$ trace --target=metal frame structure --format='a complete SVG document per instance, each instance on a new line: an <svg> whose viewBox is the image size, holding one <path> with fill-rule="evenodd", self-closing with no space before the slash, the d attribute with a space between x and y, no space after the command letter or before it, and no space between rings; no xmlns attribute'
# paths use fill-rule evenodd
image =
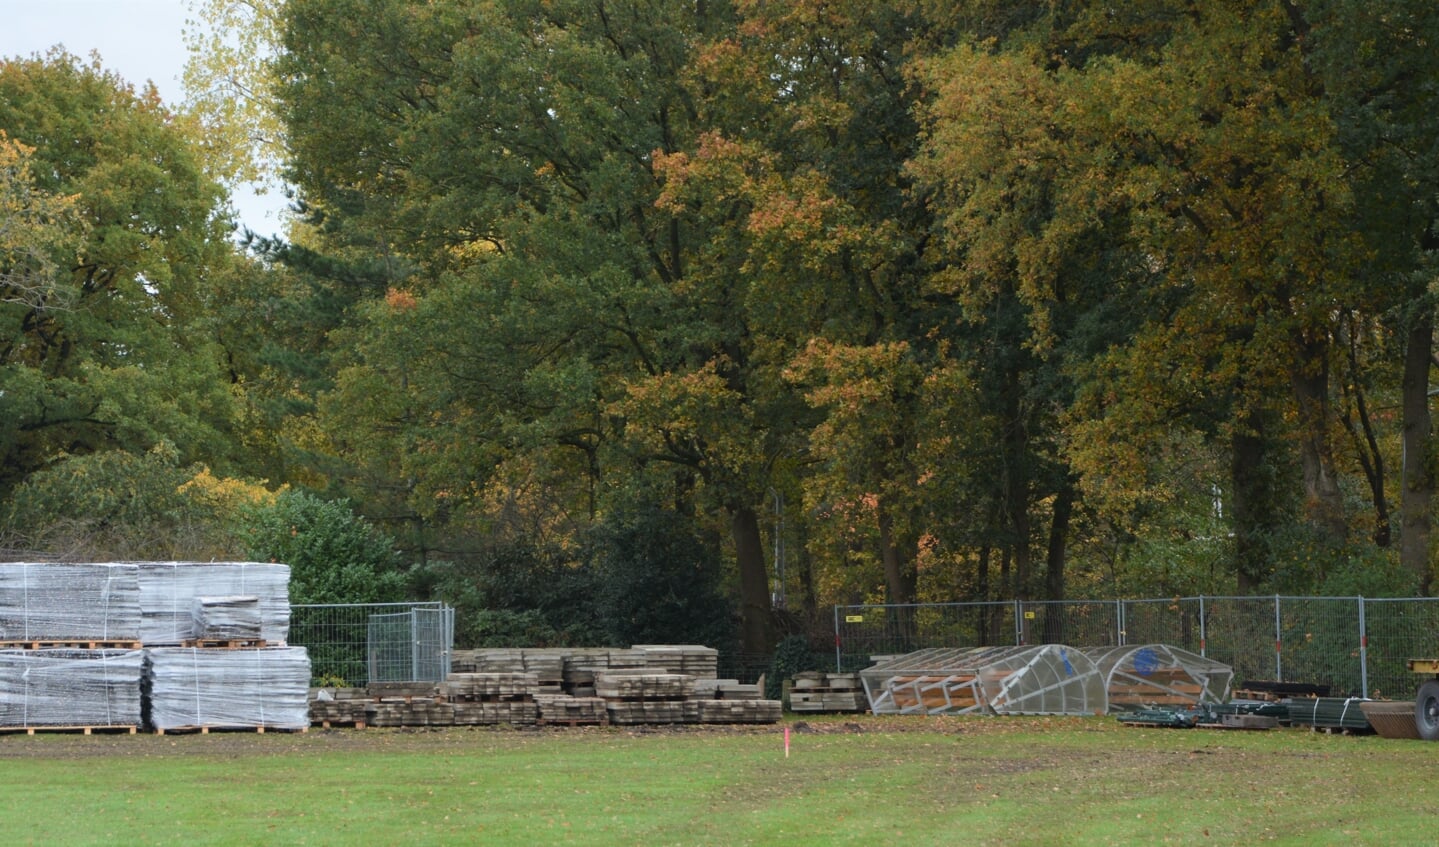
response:
<svg viewBox="0 0 1439 847"><path fill-rule="evenodd" d="M1300 681L1328 685L1333 691L1377 697L1411 695L1415 682L1403 663L1410 657L1439 655L1439 598L1310 597L1272 595L1255 597L1208 596L1117 600L1011 601L932 604L834 606L834 653L836 670L853 672L869 665L872 656L902 654L926 648L964 648L1063 642L1084 648L1150 644L1169 644L1233 667L1237 680Z"/></svg>
<svg viewBox="0 0 1439 847"><path fill-rule="evenodd" d="M1097 667L1084 653L1064 645L1048 644L1035 646L921 650L900 656L880 657L876 664L859 672L874 714L960 715L974 713L1009 714L1095 714L1107 711L1106 693Z"/></svg>

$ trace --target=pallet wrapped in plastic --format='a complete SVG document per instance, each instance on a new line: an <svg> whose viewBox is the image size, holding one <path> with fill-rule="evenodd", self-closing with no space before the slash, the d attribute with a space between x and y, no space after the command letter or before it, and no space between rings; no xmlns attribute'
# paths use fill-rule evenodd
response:
<svg viewBox="0 0 1439 847"><path fill-rule="evenodd" d="M216 597L205 596L195 598L193 609L193 629L198 640L260 641L263 629L259 598L254 595L229 595Z"/></svg>
<svg viewBox="0 0 1439 847"><path fill-rule="evenodd" d="M140 639L141 615L137 567L132 564L95 563L44 563L0 562L0 641L135 641Z"/></svg>
<svg viewBox="0 0 1439 847"><path fill-rule="evenodd" d="M139 650L100 649L96 650L41 649L0 651L0 727L139 727L142 717L141 699L143 652Z"/></svg>
<svg viewBox="0 0 1439 847"><path fill-rule="evenodd" d="M142 639L146 645L169 645L204 637L195 631L193 607L197 597L252 595L258 598L261 621L259 638L273 644L283 644L288 637L290 622L289 584L290 568L286 564L245 562L142 562L138 564Z"/></svg>
<svg viewBox="0 0 1439 847"><path fill-rule="evenodd" d="M147 725L156 730L196 728L250 728L303 729L309 725L308 698L312 667L304 647L272 647L252 649L228 649L161 647L147 649L143 682Z"/></svg>

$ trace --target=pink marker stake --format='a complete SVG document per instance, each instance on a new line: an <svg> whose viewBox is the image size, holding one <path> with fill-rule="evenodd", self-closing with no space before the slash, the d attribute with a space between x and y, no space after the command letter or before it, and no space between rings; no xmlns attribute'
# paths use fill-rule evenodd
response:
<svg viewBox="0 0 1439 847"><path fill-rule="evenodd" d="M790 727L786 726L784 729L784 741L785 757L788 758L790 751Z"/></svg>

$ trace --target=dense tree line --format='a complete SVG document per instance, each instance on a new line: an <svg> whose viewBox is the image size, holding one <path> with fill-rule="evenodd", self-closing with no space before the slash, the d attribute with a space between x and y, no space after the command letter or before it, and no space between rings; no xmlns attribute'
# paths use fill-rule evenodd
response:
<svg viewBox="0 0 1439 847"><path fill-rule="evenodd" d="M397 557L373 565L394 588L475 608L473 640L723 637L735 619L743 649L760 652L836 603L1251 591L1429 593L1434 457L1428 408L1439 153L1439 12L1424 2L1086 3L559 0L307 0L237 5L211 0L209 20L270 41L274 54L247 67L203 41L191 83L243 79L249 112L204 91L181 113L64 54L1 64L0 399L0 489L14 542L55 546L79 531L45 519L83 497L79 471L124 489L123 456L164 484L112 498L121 527L191 527L190 543L240 547L291 501L264 495L282 484L349 505L393 538ZM228 247L222 181L240 172L241 133L280 137L298 218L287 240ZM113 527L86 527L95 544L118 544Z"/></svg>

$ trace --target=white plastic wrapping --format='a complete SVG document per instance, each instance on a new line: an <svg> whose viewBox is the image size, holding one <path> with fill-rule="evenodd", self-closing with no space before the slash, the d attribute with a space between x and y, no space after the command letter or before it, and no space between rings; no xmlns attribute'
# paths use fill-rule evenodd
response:
<svg viewBox="0 0 1439 847"><path fill-rule="evenodd" d="M141 615L137 567L133 564L0 562L0 641L134 641L140 639Z"/></svg>
<svg viewBox="0 0 1439 847"><path fill-rule="evenodd" d="M141 684L143 653L139 650L90 650L43 649L0 651L0 727L89 727L138 726L142 723Z"/></svg>
<svg viewBox="0 0 1439 847"><path fill-rule="evenodd" d="M258 596L253 595L230 595L217 597L196 597L193 604L193 627L196 639L211 640L261 641L262 619Z"/></svg>
<svg viewBox="0 0 1439 847"><path fill-rule="evenodd" d="M158 730L200 727L261 727L296 730L309 726L308 697L311 669L307 651L302 646L253 649L217 649L174 647L158 647L147 650L144 680L148 725Z"/></svg>
<svg viewBox="0 0 1439 847"><path fill-rule="evenodd" d="M194 630L194 602L197 597L251 595L258 597L261 620L260 638L272 644L283 644L288 637L290 622L289 584L290 568L285 564L245 562L140 562L138 566L142 640L148 645L180 644L185 641L204 637Z"/></svg>

